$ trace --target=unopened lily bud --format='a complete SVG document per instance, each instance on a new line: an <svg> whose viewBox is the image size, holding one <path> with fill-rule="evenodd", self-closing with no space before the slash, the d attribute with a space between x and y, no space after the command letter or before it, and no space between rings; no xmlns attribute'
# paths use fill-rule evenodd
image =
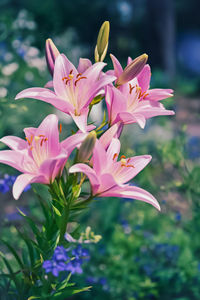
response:
<svg viewBox="0 0 200 300"><path fill-rule="evenodd" d="M78 161L80 162L84 162L88 160L92 153L95 145L96 139L96 133L95 131L91 131L87 136L85 139L82 143L79 150L78 157Z"/></svg>
<svg viewBox="0 0 200 300"><path fill-rule="evenodd" d="M95 60L96 62L103 61L106 55L108 47L108 43L109 37L110 26L109 21L105 21L102 25L99 31L98 37L97 40L97 44L95 50Z"/></svg>
<svg viewBox="0 0 200 300"><path fill-rule="evenodd" d="M136 77L141 71L145 65L147 61L148 57L147 53L142 55L136 58L128 65L126 67L122 73L119 77L116 83L117 86L124 84L129 81Z"/></svg>
<svg viewBox="0 0 200 300"><path fill-rule="evenodd" d="M48 68L52 76L53 76L54 68L56 57L60 54L58 50L55 45L51 39L47 39L46 42L45 51L45 55Z"/></svg>

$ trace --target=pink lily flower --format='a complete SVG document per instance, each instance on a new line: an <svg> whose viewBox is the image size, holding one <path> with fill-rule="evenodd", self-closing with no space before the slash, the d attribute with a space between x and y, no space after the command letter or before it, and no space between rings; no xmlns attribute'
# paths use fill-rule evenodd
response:
<svg viewBox="0 0 200 300"><path fill-rule="evenodd" d="M54 91L44 88L30 88L23 91L19 93L16 97L16 99L25 98L32 98L44 101L51 104L60 110L72 116L73 119L82 132L86 132L87 120L89 109L89 104L102 88L116 79L114 76L104 75L106 76L100 76L101 72L106 63L99 62L87 68L86 66L90 65L88 61L81 61L81 65L79 65L79 69L83 69L83 73L80 73L74 66L66 57L66 56L62 54L57 56L55 63L54 71L53 76L53 83Z"/></svg>
<svg viewBox="0 0 200 300"><path fill-rule="evenodd" d="M112 125L120 121L124 124L138 123L142 129L144 128L146 123L146 119L157 116L162 115L174 115L174 111L166 110L162 104L157 101L153 100L148 100L141 98L140 94L140 90L136 85L133 87L125 84L118 89L114 87L108 86L106 88L106 93L105 98L107 106L109 123Z"/></svg>
<svg viewBox="0 0 200 300"><path fill-rule="evenodd" d="M118 156L120 151L120 142L117 138L113 138L106 152L103 145L97 139L93 152L93 168L87 165L82 163L74 164L69 170L70 173L74 173L81 172L87 175L90 181L92 190L92 195L99 197L117 197L130 198L140 200L149 203L155 207L160 211L160 207L157 201L150 193L145 190L138 187L127 184L126 183L137 175L151 160L151 156L147 155L137 156L126 159L125 156L121 156L120 161L117 161Z"/></svg>
<svg viewBox="0 0 200 300"><path fill-rule="evenodd" d="M146 123L146 119L156 116L163 115L174 115L174 111L166 110L162 104L158 101L172 96L173 96L173 90L169 89L149 89L151 74L150 65L145 65L141 72L132 80L116 88L110 85L106 87L106 94L105 98L107 106L108 111L108 115L109 121L111 125L116 123L120 121L124 124L138 123L142 129L144 128ZM114 74L118 79L121 74L123 70L118 60L112 55L111 56L113 62L114 70ZM128 65L132 61L130 57L128 60Z"/></svg>
<svg viewBox="0 0 200 300"><path fill-rule="evenodd" d="M29 183L37 183L50 184L56 177L61 175L62 171L69 156L75 147L82 142L86 135L87 134L79 133L71 136L60 143L59 139L58 120L56 115L51 114L45 118L38 128L25 128L24 131L26 136L26 140L13 136L9 136L3 137L0 141L7 145L12 150L6 150L0 151L0 163L6 164L24 173L18 176L13 186L13 195L15 199L18 199L22 192Z"/></svg>
<svg viewBox="0 0 200 300"><path fill-rule="evenodd" d="M149 89L150 85L151 75L151 70L150 65L146 64L139 74L136 76L137 80L132 81L131 79L130 83L132 87L132 83L137 84L137 85L140 90L140 96L142 99L159 101L173 96L173 90L171 89ZM120 63L117 58L113 55L111 54L112 63L113 63L114 70L110 71L108 71L108 74L112 74L117 77L118 80L120 76L123 72L124 71ZM129 57L127 61L127 67L133 60Z"/></svg>

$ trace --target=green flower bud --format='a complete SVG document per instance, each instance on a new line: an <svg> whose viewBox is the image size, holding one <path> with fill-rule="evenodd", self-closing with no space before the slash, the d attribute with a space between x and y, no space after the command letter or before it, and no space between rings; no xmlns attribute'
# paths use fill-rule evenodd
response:
<svg viewBox="0 0 200 300"><path fill-rule="evenodd" d="M79 161L77 162L86 162L89 158L91 155L93 151L94 145L95 147L96 137L96 133L95 131L91 131L87 136L83 142L82 143L80 147L77 160Z"/></svg>
<svg viewBox="0 0 200 300"><path fill-rule="evenodd" d="M136 58L128 65L126 67L123 72L119 77L116 83L117 86L124 84L129 81L136 77L141 71L145 65L148 59L148 55L146 54L144 54Z"/></svg>
<svg viewBox="0 0 200 300"><path fill-rule="evenodd" d="M108 43L109 37L110 26L109 21L105 21L102 25L99 31L99 32L97 40L97 44L95 48L95 60L96 62L103 61L106 55L108 47Z"/></svg>

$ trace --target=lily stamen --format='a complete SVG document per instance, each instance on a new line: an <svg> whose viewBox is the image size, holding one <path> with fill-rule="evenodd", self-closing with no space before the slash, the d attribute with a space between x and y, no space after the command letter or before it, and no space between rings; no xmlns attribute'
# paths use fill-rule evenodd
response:
<svg viewBox="0 0 200 300"><path fill-rule="evenodd" d="M87 77L84 76L80 77L75 81L75 87L78 82L79 81L82 79L87 79Z"/></svg>
<svg viewBox="0 0 200 300"><path fill-rule="evenodd" d="M131 95L133 88L134 90L135 86L131 86L130 82L129 84L129 92Z"/></svg>
<svg viewBox="0 0 200 300"><path fill-rule="evenodd" d="M26 137L25 139L27 140L29 146L30 144L31 146L31 141Z"/></svg>
<svg viewBox="0 0 200 300"><path fill-rule="evenodd" d="M113 156L113 160L115 160L115 159L118 155L116 152Z"/></svg>
<svg viewBox="0 0 200 300"><path fill-rule="evenodd" d="M60 134L62 131L62 124L60 122L59 129Z"/></svg>

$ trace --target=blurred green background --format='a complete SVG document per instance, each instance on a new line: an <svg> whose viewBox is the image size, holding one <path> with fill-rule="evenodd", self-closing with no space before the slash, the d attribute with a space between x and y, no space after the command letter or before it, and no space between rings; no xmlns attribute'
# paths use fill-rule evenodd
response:
<svg viewBox="0 0 200 300"><path fill-rule="evenodd" d="M137 125L127 126L122 136L122 154L131 155L151 154L153 158L151 164L137 177L134 183L146 189L155 195L161 205L161 214L148 205L140 202L114 198L95 201L88 212L82 217L83 231L89 224L96 233L102 235L102 240L96 245L89 246L92 259L86 264L83 275L74 276L74 280L79 284L93 285L92 291L75 297L72 299L108 299L125 300L146 299L181 300L200 299L200 190L199 186L200 176L200 134L199 125L200 103L200 24L199 11L200 5L198 0L92 0L55 1L47 0L0 0L0 137L7 135L23 136L23 127L37 126L47 114L55 111L50 105L31 99L14 102L14 96L23 89L34 86L43 86L51 78L48 73L44 56L44 45L47 38L52 38L59 50L64 53L77 65L79 57L88 57L94 61L93 56L98 31L103 21L109 20L111 25L109 48L108 52L113 54L125 65L128 56L134 57L147 52L152 70L152 87L175 88L175 97L164 101L166 107L173 108L177 114L173 117L160 117L148 120L145 130L139 129ZM17 206L40 219L40 213L37 202L31 190L25 192L17 203L13 199L11 192L5 186L5 174L16 175L16 170L0 165L0 196L1 200L0 221L0 234L6 240L12 239L18 249L23 246L18 241L15 226L23 226L16 209ZM59 113L64 126L63 137L69 134L73 126L68 118ZM105 60L111 68L109 54ZM98 115L93 115L93 120L97 119ZM2 143L0 149L5 149ZM2 247L4 254L6 249Z"/></svg>

